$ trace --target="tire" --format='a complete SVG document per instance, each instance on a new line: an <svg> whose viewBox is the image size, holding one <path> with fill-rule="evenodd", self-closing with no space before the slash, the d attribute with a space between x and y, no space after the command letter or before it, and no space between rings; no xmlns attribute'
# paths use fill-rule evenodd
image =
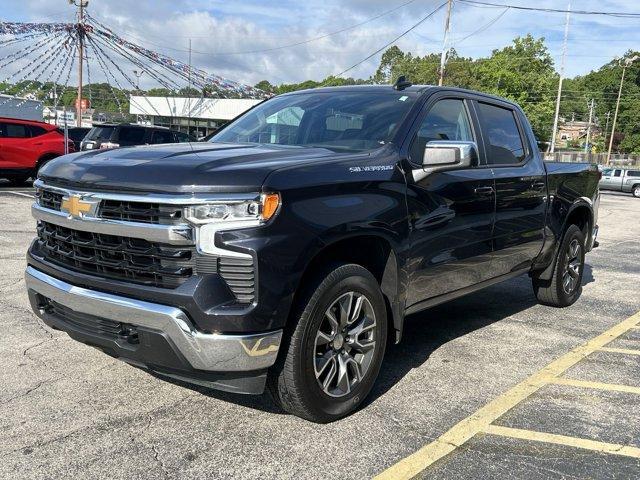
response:
<svg viewBox="0 0 640 480"><path fill-rule="evenodd" d="M640 184L639 184L632 186L632 193L634 197L639 198L640 198Z"/></svg>
<svg viewBox="0 0 640 480"><path fill-rule="evenodd" d="M582 290L582 280L584 268L585 248L585 238L581 230L575 225L570 225L565 232L559 251L554 272L550 282L534 277L532 281L535 295L541 304L556 307L566 307L572 305L580 297Z"/></svg>
<svg viewBox="0 0 640 480"><path fill-rule="evenodd" d="M10 185L15 186L23 186L27 181L30 177L30 175L19 175L21 176L16 176L6 177L10 184Z"/></svg>
<svg viewBox="0 0 640 480"><path fill-rule="evenodd" d="M378 375L384 355L387 338L387 324L386 305L377 281L369 271L357 264L333 264L315 277L292 312L290 335L282 346L279 358L269 375L268 388L275 401L287 412L316 423L327 423L343 417L354 411L370 392ZM365 349L373 343L373 349Z"/></svg>

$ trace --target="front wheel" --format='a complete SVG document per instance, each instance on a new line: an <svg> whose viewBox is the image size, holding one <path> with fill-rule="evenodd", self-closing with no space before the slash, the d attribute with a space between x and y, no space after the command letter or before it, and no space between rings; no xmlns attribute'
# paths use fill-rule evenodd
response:
<svg viewBox="0 0 640 480"><path fill-rule="evenodd" d="M565 307L571 305L580 297L582 290L582 279L584 267L585 251L585 239L581 230L575 225L570 225L566 231L559 249L554 272L551 280L546 281L533 276L533 284L535 295L541 304L557 307Z"/></svg>
<svg viewBox="0 0 640 480"><path fill-rule="evenodd" d="M385 303L379 286L374 276L363 267L353 264L334 265L316 277L309 286L308 293L301 299L291 321L296 321L289 341L270 375L268 389L285 411L314 422L325 423L341 418L355 410L372 389L380 368L385 351L387 336L387 320Z"/></svg>

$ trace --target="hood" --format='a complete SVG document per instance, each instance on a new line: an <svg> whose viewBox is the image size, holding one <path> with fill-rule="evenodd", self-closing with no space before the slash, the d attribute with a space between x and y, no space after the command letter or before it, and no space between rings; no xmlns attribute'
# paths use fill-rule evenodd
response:
<svg viewBox="0 0 640 480"><path fill-rule="evenodd" d="M81 152L60 157L48 163L41 169L39 177L46 182L63 186L78 187L89 190L116 190L154 192L243 192L259 191L269 173L280 168L319 159L344 156L323 148L294 147L278 145L253 145L204 142L206 143L174 144Z"/></svg>

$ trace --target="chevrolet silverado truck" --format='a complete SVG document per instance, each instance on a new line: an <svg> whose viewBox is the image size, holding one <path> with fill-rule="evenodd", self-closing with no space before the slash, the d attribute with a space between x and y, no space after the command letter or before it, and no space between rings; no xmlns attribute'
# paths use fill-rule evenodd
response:
<svg viewBox="0 0 640 480"><path fill-rule="evenodd" d="M391 86L331 87L285 94L260 103L223 128L209 142L150 146L76 153L51 161L40 172L33 211L38 233L27 254L26 286L33 311L49 326L131 364L163 376L237 393L260 394L268 389L285 411L312 421L329 422L351 413L370 393L380 369L388 342L400 342L406 316L519 275L530 275L536 296L542 304L565 308L580 297L585 254L596 245L599 173L594 165L543 163L528 121L519 106L501 98L454 88L410 85L407 81Z"/></svg>

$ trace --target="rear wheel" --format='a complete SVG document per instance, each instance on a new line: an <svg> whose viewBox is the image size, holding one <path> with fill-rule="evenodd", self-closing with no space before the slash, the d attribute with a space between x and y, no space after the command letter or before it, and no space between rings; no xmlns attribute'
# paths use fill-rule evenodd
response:
<svg viewBox="0 0 640 480"><path fill-rule="evenodd" d="M633 196L637 198L640 198L640 184L633 186L632 191Z"/></svg>
<svg viewBox="0 0 640 480"><path fill-rule="evenodd" d="M559 250L554 273L550 281L546 281L534 276L533 281L534 293L541 304L558 307L565 307L574 303L581 296L585 253L585 239L581 230L575 225L570 225L566 231Z"/></svg>
<svg viewBox="0 0 640 480"><path fill-rule="evenodd" d="M355 264L334 265L316 278L308 292L300 302L292 320L297 321L285 349L270 375L269 390L279 404L288 412L314 422L325 423L341 418L355 410L372 389L383 359L387 336L387 320L385 303L377 281L367 269Z"/></svg>

